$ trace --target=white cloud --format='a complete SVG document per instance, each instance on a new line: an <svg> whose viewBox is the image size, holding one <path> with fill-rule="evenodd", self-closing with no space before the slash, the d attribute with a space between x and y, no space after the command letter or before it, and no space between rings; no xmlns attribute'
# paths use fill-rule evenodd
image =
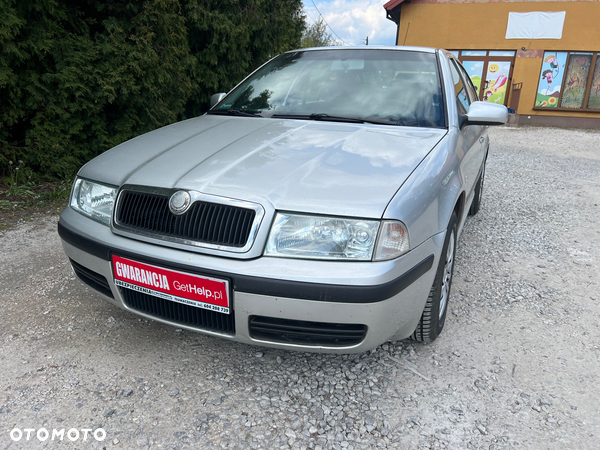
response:
<svg viewBox="0 0 600 450"><path fill-rule="evenodd" d="M334 38L339 39L350 45L362 45L368 35L370 45L395 45L396 32L397 28L396 24L386 18L386 12L383 6L388 0L344 0L322 1L315 0L316 5L326 21L339 37L333 35ZM304 3L307 16L307 22L311 23L319 18L319 14L310 0L305 0Z"/></svg>
<svg viewBox="0 0 600 450"><path fill-rule="evenodd" d="M550 95L554 93L558 92L562 89L560 85L556 86L553 86L553 87L549 89L545 84L546 83L541 83L539 87L538 92L541 93L545 95Z"/></svg>

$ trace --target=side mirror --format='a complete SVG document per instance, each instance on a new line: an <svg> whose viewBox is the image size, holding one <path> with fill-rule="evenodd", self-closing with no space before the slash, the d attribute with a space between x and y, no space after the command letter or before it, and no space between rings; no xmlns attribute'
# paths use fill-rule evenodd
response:
<svg viewBox="0 0 600 450"><path fill-rule="evenodd" d="M470 105L469 110L466 116L466 120L463 125L499 125L506 124L508 117L508 109L503 105L481 101L475 101Z"/></svg>
<svg viewBox="0 0 600 450"><path fill-rule="evenodd" d="M226 95L226 93L219 93L212 95L210 101L210 107L211 109L223 99Z"/></svg>

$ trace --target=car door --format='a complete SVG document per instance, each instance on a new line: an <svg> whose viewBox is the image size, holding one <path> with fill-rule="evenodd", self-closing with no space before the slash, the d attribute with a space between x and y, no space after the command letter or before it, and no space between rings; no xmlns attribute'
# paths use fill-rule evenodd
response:
<svg viewBox="0 0 600 450"><path fill-rule="evenodd" d="M468 73L462 64L458 63L459 72L467 88L467 90L471 95L472 101L478 101L480 100L476 89ZM478 140L481 144L483 153L481 163L485 160L486 153L486 149L488 144L488 132L489 126L476 126L479 130L480 134Z"/></svg>
<svg viewBox="0 0 600 450"><path fill-rule="evenodd" d="M460 168L461 172L461 176L469 202L471 197L485 157L484 147L486 127L475 125L462 126L459 132L458 151L462 151L463 155ZM450 65L459 114L463 116L467 114L471 103L477 99L476 94L472 86L469 82L466 73L460 64L455 59L451 58Z"/></svg>

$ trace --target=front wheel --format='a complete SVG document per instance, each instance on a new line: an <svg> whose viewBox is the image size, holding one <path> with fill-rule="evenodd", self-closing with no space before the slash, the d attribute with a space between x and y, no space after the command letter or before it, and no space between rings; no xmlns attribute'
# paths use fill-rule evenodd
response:
<svg viewBox="0 0 600 450"><path fill-rule="evenodd" d="M453 213L449 223L436 274L421 318L414 332L410 337L411 340L422 342L433 342L440 334L444 326L450 293L457 242L457 225L458 221L456 213Z"/></svg>

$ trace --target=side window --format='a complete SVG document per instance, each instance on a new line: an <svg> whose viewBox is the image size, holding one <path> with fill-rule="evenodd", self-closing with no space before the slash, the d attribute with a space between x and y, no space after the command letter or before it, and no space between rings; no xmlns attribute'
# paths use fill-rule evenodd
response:
<svg viewBox="0 0 600 450"><path fill-rule="evenodd" d="M477 91L473 84L473 83L470 77L462 65L462 64L458 63L457 65L464 81L471 98L471 102L479 100L477 93Z"/></svg>
<svg viewBox="0 0 600 450"><path fill-rule="evenodd" d="M451 63L450 65L452 77L458 109L461 114L465 114L468 112L471 101L469 95L465 86L459 74L458 68L454 59L451 59Z"/></svg>

